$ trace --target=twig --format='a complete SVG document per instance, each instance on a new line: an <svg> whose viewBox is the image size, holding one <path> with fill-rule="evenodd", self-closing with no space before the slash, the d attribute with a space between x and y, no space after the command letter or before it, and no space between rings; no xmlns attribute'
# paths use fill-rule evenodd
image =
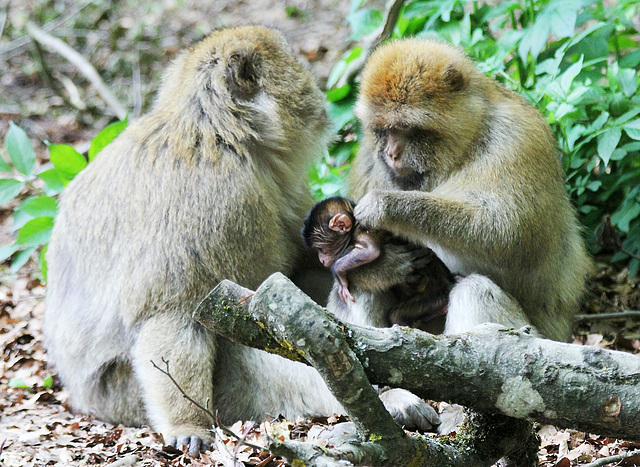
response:
<svg viewBox="0 0 640 467"><path fill-rule="evenodd" d="M46 24L43 28L45 31L49 32L55 29L62 25L82 11L85 8L93 2L93 0L89 0L77 7L64 17L61 14L57 19ZM17 50L17 51L21 52L23 48L27 47L32 40L28 34L10 42L4 46L0 48L0 56Z"/></svg>
<svg viewBox="0 0 640 467"><path fill-rule="evenodd" d="M169 367L169 362L162 357L162 362L166 365L166 370L164 370L155 364L154 360L150 360L151 364L162 373L166 375L179 391L183 396L186 399L197 407L209 416L214 423L217 417L208 409L203 406L188 395L181 387L171 374Z"/></svg>
<svg viewBox="0 0 640 467"><path fill-rule="evenodd" d="M0 36L2 36L6 22L7 14L6 10L1 13L0 14Z"/></svg>
<svg viewBox="0 0 640 467"><path fill-rule="evenodd" d="M640 449L636 449L636 450L604 458L595 461L585 465L582 467L600 467L606 465L623 460L626 458L633 456L640 453Z"/></svg>
<svg viewBox="0 0 640 467"><path fill-rule="evenodd" d="M240 442L252 448L260 450L265 450L267 448L247 442L242 438L220 422L218 417L205 407L200 404L188 395L170 373L169 366L169 362L162 357L162 362L166 365L166 370L164 370L157 365L153 360L150 361L153 366L162 373L166 375L183 396L186 399L209 416L212 420L212 424L219 428L228 436L235 438Z"/></svg>
<svg viewBox="0 0 640 467"><path fill-rule="evenodd" d="M132 111L130 117L136 117L140 114L142 107L142 101L141 78L140 64L139 57L139 48L137 48L134 57L133 67L132 82L133 99L134 103Z"/></svg>
<svg viewBox="0 0 640 467"><path fill-rule="evenodd" d="M36 57L41 69L41 75L46 83L57 95L61 97L66 104L79 110L86 110L86 106L80 98L79 94L70 79L63 75L63 77L67 80L61 79L61 81L68 94L65 94L55 80L45 60L44 54L41 45L37 41L33 41Z"/></svg>
<svg viewBox="0 0 640 467"><path fill-rule="evenodd" d="M378 34L371 34L365 41L361 55L356 59L350 62L347 66L344 72L336 84L337 88L344 86L352 80L361 70L372 51L379 45L391 36L401 10L404 4L404 0L392 0L387 8L382 26Z"/></svg>
<svg viewBox="0 0 640 467"><path fill-rule="evenodd" d="M46 47L58 53L70 62L88 79L111 110L120 120L124 120L127 113L124 107L117 98L106 85L94 67L79 53L61 40L47 33L32 22L26 23L26 30L33 39Z"/></svg>
<svg viewBox="0 0 640 467"><path fill-rule="evenodd" d="M249 434L254 427L255 427L255 423L251 422L250 423L250 424L246 426L243 430L241 437L234 450L233 457L234 463L237 462L237 458L241 446L246 443L246 439Z"/></svg>
<svg viewBox="0 0 640 467"><path fill-rule="evenodd" d="M640 311L630 310L624 310L626 311L617 312L594 314L580 314L576 316L576 320L581 321L602 321L609 320L632 319L640 319Z"/></svg>
<svg viewBox="0 0 640 467"><path fill-rule="evenodd" d="M404 4L404 0L394 0L387 10L382 29L378 36L374 42L371 48L372 50L376 48L380 43L389 38L392 34L400 14L402 8Z"/></svg>
<svg viewBox="0 0 640 467"><path fill-rule="evenodd" d="M633 253L632 253L626 249L621 247L620 250L622 253L626 254L631 257L637 260L640 260L640 256Z"/></svg>

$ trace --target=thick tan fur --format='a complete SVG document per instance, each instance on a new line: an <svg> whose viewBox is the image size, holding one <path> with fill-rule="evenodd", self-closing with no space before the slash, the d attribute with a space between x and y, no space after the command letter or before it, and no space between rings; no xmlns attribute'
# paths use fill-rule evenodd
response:
<svg viewBox="0 0 640 467"><path fill-rule="evenodd" d="M484 76L460 50L440 42L415 39L393 41L379 48L369 59L364 70L356 112L363 124L364 139L350 174L351 196L358 201L356 217L366 227L386 230L433 249L453 273L469 276L453 288L447 323L447 331L460 331L486 320L509 325L533 324L545 336L563 341L569 337L573 314L578 310L591 262L585 251L575 214L564 188L564 177L556 144L548 124L535 108L521 97ZM403 152L398 162L408 176L399 176L385 160L386 134L402 134Z"/></svg>
<svg viewBox="0 0 640 467"><path fill-rule="evenodd" d="M305 179L309 166L324 148L326 120L322 95L310 74L295 60L282 35L261 26L219 30L178 57L165 73L155 107L124 131L66 188L48 251L49 273L45 334L49 354L78 411L94 411L100 418L114 423L135 424L149 423L169 438L193 435L209 441L211 420L187 400L149 363L168 359L171 372L184 391L201 404L218 413L225 423L282 413L291 418L308 413L330 414L341 409L313 370L258 351L237 346L210 333L191 318L194 308L219 281L227 278L253 290L275 270L291 274L305 255L298 232L312 201Z"/></svg>

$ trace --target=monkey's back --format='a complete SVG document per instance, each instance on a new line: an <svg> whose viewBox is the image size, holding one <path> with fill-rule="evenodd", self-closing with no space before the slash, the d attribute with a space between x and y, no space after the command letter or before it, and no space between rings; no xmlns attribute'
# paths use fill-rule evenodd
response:
<svg viewBox="0 0 640 467"><path fill-rule="evenodd" d="M225 277L252 289L274 271L289 272L300 247L288 232L297 231L300 218L278 215L279 211L304 212L310 203L303 197L287 198L267 169L244 154L186 160L169 153L166 146L145 146L155 128L151 117L144 117L129 128L100 154L67 188L61 198L60 211L53 232L48 253L49 269L45 335L49 352L63 380L76 395L76 403L82 407L82 395L87 391L87 380L107 362L125 358L132 345L130 329L155 313L175 313L185 319L211 288Z"/></svg>

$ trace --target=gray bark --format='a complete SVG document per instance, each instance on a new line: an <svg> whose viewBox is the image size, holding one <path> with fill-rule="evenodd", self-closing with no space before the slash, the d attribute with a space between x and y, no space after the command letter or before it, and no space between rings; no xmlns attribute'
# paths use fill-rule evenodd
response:
<svg viewBox="0 0 640 467"><path fill-rule="evenodd" d="M512 456L520 466L533 462L531 421L631 440L640 440L640 358L626 353L560 343L533 337L528 329L514 330L491 324L481 326L471 332L458 335L436 336L406 327L370 328L342 323L310 299L281 274L274 274L254 292L226 280L216 287L195 311L195 317L207 327L233 341L313 365L318 370L357 426L362 441L327 450L301 443L274 443L270 448L274 453L315 465L340 465L340 459L356 465L477 466L489 465L505 455ZM437 439L405 434L387 413L371 387L371 383L405 388L424 398L450 401L470 407L475 411L457 437Z"/></svg>

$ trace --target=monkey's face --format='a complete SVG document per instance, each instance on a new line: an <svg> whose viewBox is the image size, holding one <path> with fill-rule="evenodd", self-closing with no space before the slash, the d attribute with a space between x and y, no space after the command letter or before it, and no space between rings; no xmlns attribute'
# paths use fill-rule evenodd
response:
<svg viewBox="0 0 640 467"><path fill-rule="evenodd" d="M435 132L426 129L410 127L404 125L387 127L375 127L371 129L375 144L375 150L378 157L389 171L394 179L417 183L424 177L428 177L434 168L436 150L438 142Z"/></svg>
<svg viewBox="0 0 640 467"><path fill-rule="evenodd" d="M478 99L471 85L471 77L476 71L472 64L463 54L449 45L423 40L404 40L389 43L376 50L369 59L364 70L355 112L363 124L367 148L374 151L376 156L393 180L405 188L417 188L426 182L454 170L464 162L464 154L477 134L477 128L481 126L481 117L485 104Z"/></svg>

